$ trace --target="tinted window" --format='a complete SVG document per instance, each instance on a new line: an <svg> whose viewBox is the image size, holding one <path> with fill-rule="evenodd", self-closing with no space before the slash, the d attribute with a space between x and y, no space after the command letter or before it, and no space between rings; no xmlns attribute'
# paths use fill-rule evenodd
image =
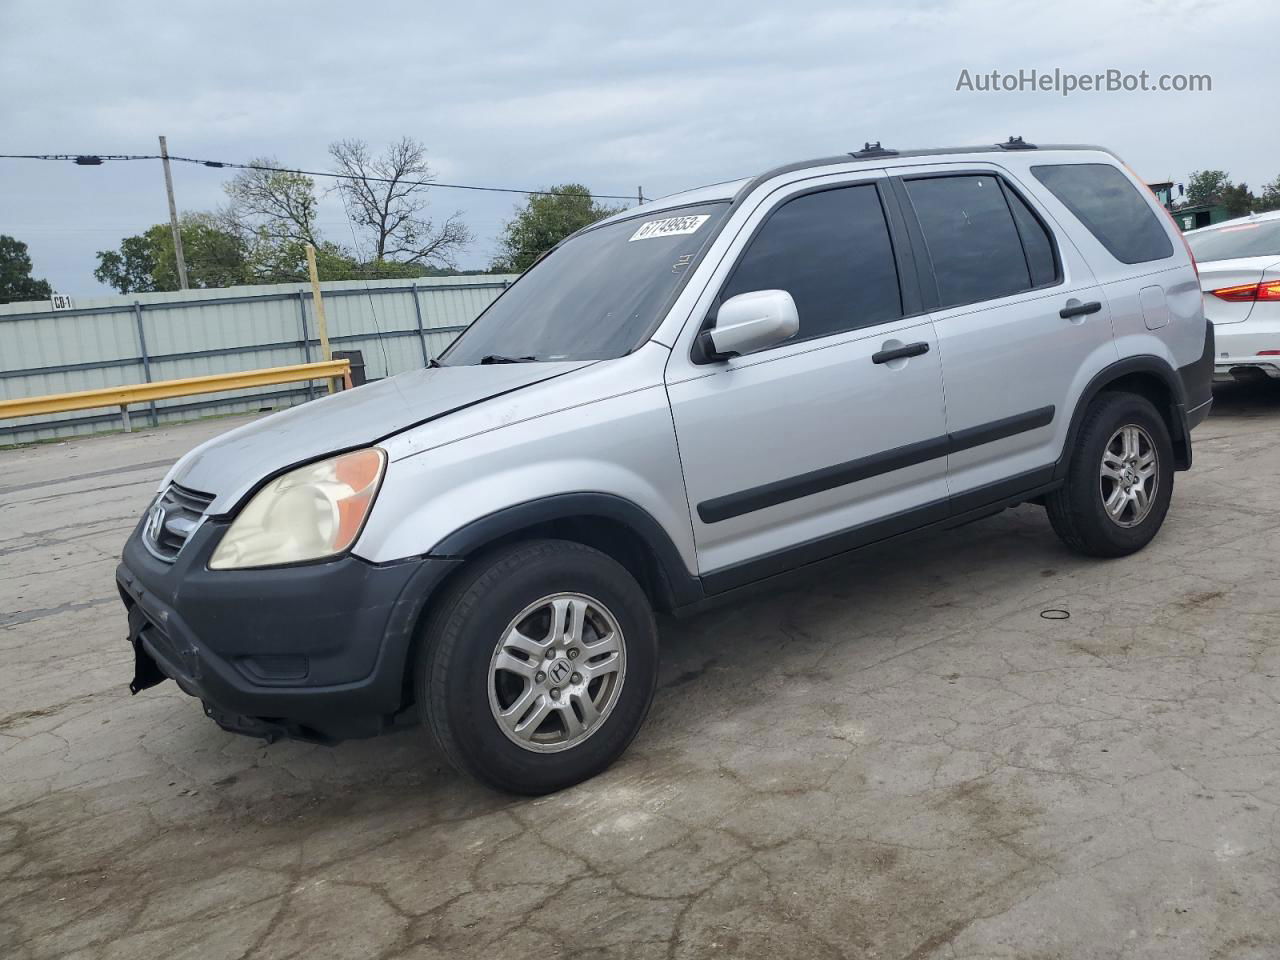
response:
<svg viewBox="0 0 1280 960"><path fill-rule="evenodd" d="M659 313L683 276L695 268L702 248L729 206L722 203L659 212L598 227L569 239L533 266L456 340L441 359L447 365L479 364L487 356L530 357L536 360L602 359L620 356L637 347L660 319Z"/></svg>
<svg viewBox="0 0 1280 960"><path fill-rule="evenodd" d="M1033 287L1054 283L1059 277L1053 242L1047 229L1017 193L1007 187L1005 192L1022 241Z"/></svg>
<svg viewBox="0 0 1280 960"><path fill-rule="evenodd" d="M1215 229L1187 234L1186 239L1198 261L1204 262L1226 259L1261 256L1280 256L1280 218L1262 221L1229 223Z"/></svg>
<svg viewBox="0 0 1280 960"><path fill-rule="evenodd" d="M900 291L890 238L877 190L871 184L811 193L789 201L773 212L750 243L722 292L722 300L744 292L769 289L785 289L795 300L800 321L799 339L808 339L896 319L902 315Z"/></svg>
<svg viewBox="0 0 1280 960"><path fill-rule="evenodd" d="M1085 226L1116 259L1124 263L1133 264L1166 258L1173 254L1173 246L1158 218L1141 194L1119 169L1107 164L1065 164L1032 167L1032 172Z"/></svg>
<svg viewBox="0 0 1280 960"><path fill-rule="evenodd" d="M940 306L947 307L1003 297L1023 291L1031 286L1030 273L1016 226L998 180L992 176L968 175L908 180L905 185L924 236L939 288Z"/></svg>

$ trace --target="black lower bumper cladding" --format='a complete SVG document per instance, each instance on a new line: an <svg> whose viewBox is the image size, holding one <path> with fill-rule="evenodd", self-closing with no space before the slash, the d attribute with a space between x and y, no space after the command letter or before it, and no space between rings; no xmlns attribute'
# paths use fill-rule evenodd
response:
<svg viewBox="0 0 1280 960"><path fill-rule="evenodd" d="M203 703L205 713L225 730L271 741L286 738L324 743L381 733L409 703L411 686L405 682L417 626L433 589L458 565L453 559L422 557L389 564L373 564L351 555L320 563L268 570L210 571L206 564L221 532L209 521L191 539L173 564L154 559L141 545L138 531L130 538L117 571L117 583L128 614L128 639L134 651L134 675L128 687L133 695L169 679Z"/></svg>
<svg viewBox="0 0 1280 960"><path fill-rule="evenodd" d="M167 677L150 654L146 652L141 639L141 632L147 622L140 608L134 606L128 610L129 639L134 653L134 677L129 686L130 693L133 695L162 683Z"/></svg>

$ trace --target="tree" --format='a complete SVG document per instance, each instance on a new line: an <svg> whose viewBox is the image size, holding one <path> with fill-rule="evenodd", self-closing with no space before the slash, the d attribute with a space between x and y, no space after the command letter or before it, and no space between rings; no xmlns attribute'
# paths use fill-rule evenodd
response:
<svg viewBox="0 0 1280 960"><path fill-rule="evenodd" d="M1229 183L1219 193L1218 200L1230 215L1234 217L1245 216L1253 210L1256 204L1255 198L1245 183Z"/></svg>
<svg viewBox="0 0 1280 960"><path fill-rule="evenodd" d="M97 256L99 263L93 274L98 281L114 288L120 293L149 292L156 289L154 278L155 267L154 248L148 232L144 234L123 238L119 250L98 251Z"/></svg>
<svg viewBox="0 0 1280 960"><path fill-rule="evenodd" d="M304 175L272 169L280 164L273 158L260 157L250 160L251 169L241 171L224 186L229 202L221 215L227 228L246 236L259 235L271 243L295 242L320 246L316 221L318 204L313 179Z"/></svg>
<svg viewBox="0 0 1280 960"><path fill-rule="evenodd" d="M1257 199L1256 210L1260 211L1280 210L1280 174L1275 179L1264 185L1260 194Z"/></svg>
<svg viewBox="0 0 1280 960"><path fill-rule="evenodd" d="M523 272L540 256L572 233L622 209L596 204L586 186L571 183L551 187L546 194L531 195L524 208L517 208L515 217L507 223L499 242L499 253L492 262L491 269L496 272Z"/></svg>
<svg viewBox="0 0 1280 960"><path fill-rule="evenodd" d="M99 265L93 273L97 279L123 293L178 290L179 286L172 231L168 224L156 224L140 235L124 238L118 251L99 251ZM205 213L191 213L183 216L180 225L190 286L197 288L220 288L248 282L252 279L245 245L241 237L223 228L216 216Z"/></svg>
<svg viewBox="0 0 1280 960"><path fill-rule="evenodd" d="M1202 171L1194 171L1188 181L1185 197L1184 205L1193 205L1208 204L1217 202L1222 191L1231 185L1227 172L1222 170L1206 170Z"/></svg>
<svg viewBox="0 0 1280 960"><path fill-rule="evenodd" d="M31 277L32 264L26 244L9 235L0 235L0 303L17 302L49 298L52 293L51 285L44 279L37 280Z"/></svg>
<svg viewBox="0 0 1280 960"><path fill-rule="evenodd" d="M388 147L382 156L374 158L364 140L352 139L335 142L328 148L338 171L345 176L337 185L351 220L367 237L374 262L393 261L404 264L432 264L454 267L456 254L472 240L471 233L461 220L461 212L455 212L438 225L422 214L427 206L428 183L435 178L427 163L425 147L408 136Z"/></svg>

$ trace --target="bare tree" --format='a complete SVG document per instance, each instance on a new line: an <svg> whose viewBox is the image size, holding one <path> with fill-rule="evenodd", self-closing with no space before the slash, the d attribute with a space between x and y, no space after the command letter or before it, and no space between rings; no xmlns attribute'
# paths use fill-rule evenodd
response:
<svg viewBox="0 0 1280 960"><path fill-rule="evenodd" d="M250 161L250 166L259 168L240 171L224 188L230 204L221 212L225 225L243 235L264 235L276 243L310 243L318 247L317 204L314 181L305 175L270 169L279 165L273 158L256 158Z"/></svg>
<svg viewBox="0 0 1280 960"><path fill-rule="evenodd" d="M402 263L456 267L455 255L474 238L461 219L461 212L456 212L439 224L422 214L428 206L427 192L434 175L427 164L425 147L409 136L391 145L381 156L373 156L364 140L351 139L334 142L329 149L338 171L346 177L338 185L352 220L369 236L375 262L390 260Z"/></svg>

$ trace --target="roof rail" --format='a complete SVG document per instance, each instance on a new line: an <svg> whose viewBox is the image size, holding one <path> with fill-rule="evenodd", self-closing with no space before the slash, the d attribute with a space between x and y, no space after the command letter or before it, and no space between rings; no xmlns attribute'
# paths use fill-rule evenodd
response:
<svg viewBox="0 0 1280 960"><path fill-rule="evenodd" d="M880 141L873 142L865 142L862 150L851 152L849 155L857 159L864 159L878 157L894 156L898 155L898 151L890 148L883 148Z"/></svg>
<svg viewBox="0 0 1280 960"><path fill-rule="evenodd" d="M1000 149L1009 150L1031 150L1038 149L1036 145L1025 141L1022 136L1010 136L1006 142L997 144Z"/></svg>

